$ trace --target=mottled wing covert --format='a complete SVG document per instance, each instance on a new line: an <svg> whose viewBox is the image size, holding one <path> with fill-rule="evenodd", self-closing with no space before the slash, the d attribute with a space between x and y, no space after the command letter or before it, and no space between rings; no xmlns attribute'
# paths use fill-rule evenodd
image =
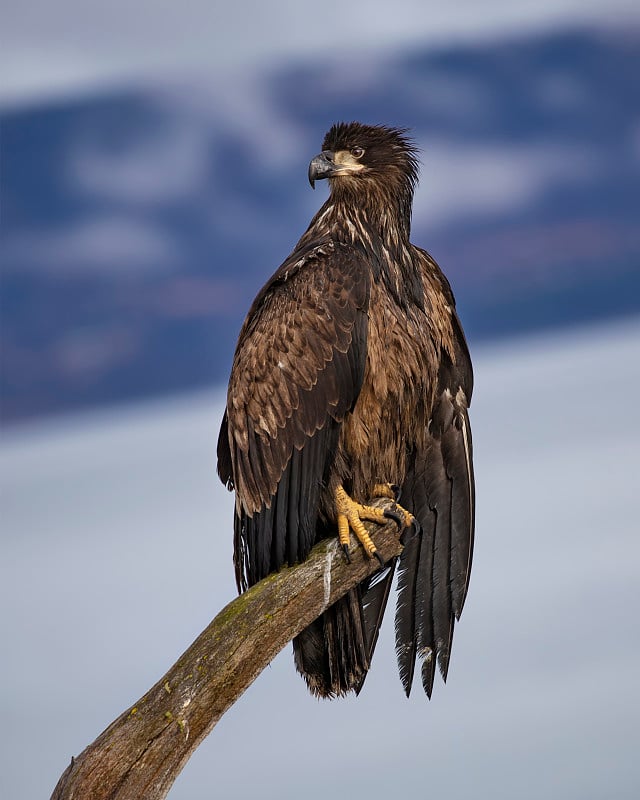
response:
<svg viewBox="0 0 640 800"><path fill-rule="evenodd" d="M340 424L357 399L363 379L366 357L369 273L359 252L352 247L329 240L290 255L256 298L241 331L230 378L227 406L218 444L218 468L220 477L236 490L235 551L236 579L242 590L283 565L305 559L316 538L316 525L323 481L338 441Z"/></svg>

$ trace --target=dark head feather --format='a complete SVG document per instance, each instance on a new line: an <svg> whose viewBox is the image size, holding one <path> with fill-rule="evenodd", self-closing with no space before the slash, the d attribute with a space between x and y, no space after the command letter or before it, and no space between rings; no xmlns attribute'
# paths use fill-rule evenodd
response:
<svg viewBox="0 0 640 800"><path fill-rule="evenodd" d="M418 180L419 160L419 152L415 142L407 135L408 129L379 125L368 125L357 122L341 123L333 125L326 135L322 147L323 151L351 151L355 148L362 148L364 152L359 161L368 169L359 174L357 178L379 178L389 181L396 177L402 183L404 188L412 192Z"/></svg>

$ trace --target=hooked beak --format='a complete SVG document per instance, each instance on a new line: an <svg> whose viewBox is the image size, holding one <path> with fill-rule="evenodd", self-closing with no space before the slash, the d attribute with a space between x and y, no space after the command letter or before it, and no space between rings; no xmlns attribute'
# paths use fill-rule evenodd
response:
<svg viewBox="0 0 640 800"><path fill-rule="evenodd" d="M311 187L315 189L315 180L328 178L335 174L337 166L334 161L334 152L326 150L322 152L313 158L309 165L308 176Z"/></svg>

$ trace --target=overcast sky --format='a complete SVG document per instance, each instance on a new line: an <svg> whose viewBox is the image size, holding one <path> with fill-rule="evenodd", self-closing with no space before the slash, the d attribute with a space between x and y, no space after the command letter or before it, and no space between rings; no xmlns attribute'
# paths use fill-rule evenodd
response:
<svg viewBox="0 0 640 800"><path fill-rule="evenodd" d="M321 4L305 0L295 3L288 0L222 2L194 0L178 4L169 0L113 0L107 4L80 0L22 0L0 0L0 106L37 102L51 96L71 94L190 73L207 76L213 81L231 80L240 71L291 60L324 57L346 49L390 51L409 44L450 44L575 24L624 25L631 19L640 20L640 6L632 0L515 0L462 1L448 4L422 0L368 1L327 0Z"/></svg>

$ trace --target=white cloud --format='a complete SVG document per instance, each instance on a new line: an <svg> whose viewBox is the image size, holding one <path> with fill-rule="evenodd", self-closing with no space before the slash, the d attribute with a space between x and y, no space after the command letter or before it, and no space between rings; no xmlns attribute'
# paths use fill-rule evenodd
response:
<svg viewBox="0 0 640 800"><path fill-rule="evenodd" d="M426 139L419 141L422 152L421 186L417 190L414 205L414 226L433 229L463 216L502 213L529 204L551 186L569 183L578 183L589 180L601 167L598 156L586 148L568 147L554 144L514 145L503 143L482 147L451 143L438 139Z"/></svg>
<svg viewBox="0 0 640 800"><path fill-rule="evenodd" d="M110 275L165 271L172 268L180 258L178 243L166 231L147 221L121 216L107 216L80 222L59 230L32 231L28 234L16 234L6 237L3 242L3 258L6 269L33 269L63 275L103 272Z"/></svg>
<svg viewBox="0 0 640 800"><path fill-rule="evenodd" d="M54 342L50 352L50 357L55 370L59 370L66 378L77 378L80 384L85 384L95 374L103 374L108 370L130 361L139 353L140 343L136 334L129 325L120 325L116 324L86 326L68 332Z"/></svg>
<svg viewBox="0 0 640 800"><path fill-rule="evenodd" d="M195 120L180 118L173 108L170 113L163 114L160 106L158 123L152 130L146 129L141 136L132 135L125 141L111 142L97 130L81 130L81 139L70 141L67 168L69 178L75 187L96 197L121 202L149 205L169 203L193 196L203 188L208 177L210 139L208 130Z"/></svg>
<svg viewBox="0 0 640 800"><path fill-rule="evenodd" d="M224 78L216 77L205 80L201 77L189 79L187 87L179 80L170 80L154 93L172 109L172 113L208 129L211 139L220 128L239 145L246 145L249 158L253 152L260 161L260 168L278 171L281 166L289 165L297 156L307 156L305 135L295 123L282 114L269 93L271 86L270 75L258 71L238 74L234 76L232 89Z"/></svg>
<svg viewBox="0 0 640 800"><path fill-rule="evenodd" d="M342 52L386 51L413 44L473 41L538 30L567 23L580 24L621 25L640 16L637 4L629 0L547 0L513 3L506 0L463 0L454 4L429 3L419 0L396 0L391 7L385 0L344 2L340 0L326 0L320 8L316 3L277 0L267 3L247 0L230 3L212 3L207 0L196 0L180 5L152 0L114 0L107 4L86 3L82 0L61 0L55 3L38 0L28 0L4 9L0 40L0 105L18 104L57 94L69 94L194 71L232 83L240 70L298 59L324 57Z"/></svg>
<svg viewBox="0 0 640 800"><path fill-rule="evenodd" d="M216 142L221 132L243 150L244 169L255 160L256 168L263 174L270 173L277 179L282 169L299 160L305 169L311 154L308 137L296 124L279 113L267 94L267 83L260 74L238 76L233 93L216 81L205 84L200 80L190 83L187 91L181 81L171 80L164 87L152 89L144 99L150 114L141 120L139 129L132 127L127 136L114 139L95 122L78 128L67 146L66 177L73 190L86 193L93 199L149 208L201 198L205 204L215 198L216 225L236 226L253 214L258 215L257 225L272 225L265 208L252 212L247 198L220 197L215 171ZM320 132L316 144L320 148Z"/></svg>

